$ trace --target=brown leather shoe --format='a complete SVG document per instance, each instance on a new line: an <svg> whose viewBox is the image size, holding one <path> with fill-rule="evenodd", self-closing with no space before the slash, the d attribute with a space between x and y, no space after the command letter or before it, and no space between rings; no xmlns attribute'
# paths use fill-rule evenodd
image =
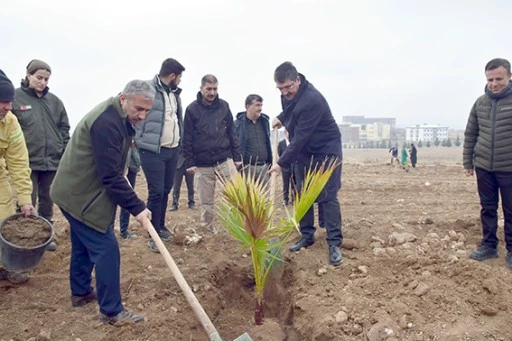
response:
<svg viewBox="0 0 512 341"><path fill-rule="evenodd" d="M72 295L71 298L71 302L73 307L82 307L88 303L92 302L93 301L97 301L97 295L96 290L93 289L90 293L87 294L82 296Z"/></svg>

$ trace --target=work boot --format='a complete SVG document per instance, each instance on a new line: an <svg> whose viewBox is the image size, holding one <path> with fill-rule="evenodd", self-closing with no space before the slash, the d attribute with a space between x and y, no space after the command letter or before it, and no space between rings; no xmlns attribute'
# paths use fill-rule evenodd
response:
<svg viewBox="0 0 512 341"><path fill-rule="evenodd" d="M157 232L160 237L163 241L168 241L172 240L173 237L170 231L164 226L159 230Z"/></svg>
<svg viewBox="0 0 512 341"><path fill-rule="evenodd" d="M334 266L338 266L339 265L343 262L343 258L340 250L338 246L329 246L329 263Z"/></svg>
<svg viewBox="0 0 512 341"><path fill-rule="evenodd" d="M307 239L303 238L301 238L296 244L292 245L289 249L290 252L296 252L303 248L307 248L312 245L314 244L314 240Z"/></svg>
<svg viewBox="0 0 512 341"><path fill-rule="evenodd" d="M475 249L470 253L469 258L479 261L481 261L492 258L497 258L498 254L497 249L486 245L481 245L481 246Z"/></svg>
<svg viewBox="0 0 512 341"><path fill-rule="evenodd" d="M2 268L0 268L0 280L8 280L10 283L15 284L20 284L28 281L29 277L27 273L20 273L12 272Z"/></svg>
<svg viewBox="0 0 512 341"><path fill-rule="evenodd" d="M88 303L95 301L97 301L97 294L95 290L93 289L92 291L87 294L82 296L74 295L71 296L71 302L73 307L82 307L86 305Z"/></svg>
<svg viewBox="0 0 512 341"><path fill-rule="evenodd" d="M174 203L173 203L170 209L168 210L171 211L177 211L178 209L178 205Z"/></svg>
<svg viewBox="0 0 512 341"><path fill-rule="evenodd" d="M100 312L99 317L101 323L114 325L128 323L137 323L145 320L143 315L129 312L126 310L124 310L114 316L110 317Z"/></svg>

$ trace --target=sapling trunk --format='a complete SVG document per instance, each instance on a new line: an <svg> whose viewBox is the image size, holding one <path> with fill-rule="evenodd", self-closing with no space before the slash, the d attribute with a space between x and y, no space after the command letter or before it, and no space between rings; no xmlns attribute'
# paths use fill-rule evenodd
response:
<svg viewBox="0 0 512 341"><path fill-rule="evenodd" d="M256 301L255 316L255 323L256 325L260 325L263 323L264 313L264 309L263 302Z"/></svg>

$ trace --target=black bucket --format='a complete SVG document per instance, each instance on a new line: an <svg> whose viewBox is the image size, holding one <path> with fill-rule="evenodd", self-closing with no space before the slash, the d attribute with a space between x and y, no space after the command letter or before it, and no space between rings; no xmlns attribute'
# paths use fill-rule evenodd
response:
<svg viewBox="0 0 512 341"><path fill-rule="evenodd" d="M18 246L7 241L2 234L2 230L6 222L16 219L25 214L19 213L20 214L15 214L8 217L0 224L0 261L4 268L9 271L21 273L28 272L33 269L38 265L47 246L53 239L54 234L53 225L45 219L39 216L30 216L31 218L41 220L49 226L51 231L49 239L42 244L30 248Z"/></svg>

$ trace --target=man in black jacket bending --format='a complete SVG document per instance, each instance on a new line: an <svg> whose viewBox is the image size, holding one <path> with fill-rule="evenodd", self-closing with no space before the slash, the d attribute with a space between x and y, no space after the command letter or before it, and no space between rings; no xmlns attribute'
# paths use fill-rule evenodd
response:
<svg viewBox="0 0 512 341"><path fill-rule="evenodd" d="M297 184L300 191L304 177L310 167L315 168L327 159L341 161L342 155L340 130L323 95L310 83L306 79L304 75L300 74L291 62L286 62L277 67L273 77L280 92L283 111L272 123L273 128L279 128L284 125L288 131L290 138L290 143L275 165L271 167L270 172L277 172L295 161L297 164L296 168ZM322 208L329 247L329 262L336 266L342 264L343 258L339 248L342 242L341 221L341 211L337 196L339 190L341 186L341 164L335 170L325 187L317 199L318 205ZM314 209L312 206L300 223L301 238L297 243L290 247L290 252L296 252L313 244L315 231L314 222Z"/></svg>

